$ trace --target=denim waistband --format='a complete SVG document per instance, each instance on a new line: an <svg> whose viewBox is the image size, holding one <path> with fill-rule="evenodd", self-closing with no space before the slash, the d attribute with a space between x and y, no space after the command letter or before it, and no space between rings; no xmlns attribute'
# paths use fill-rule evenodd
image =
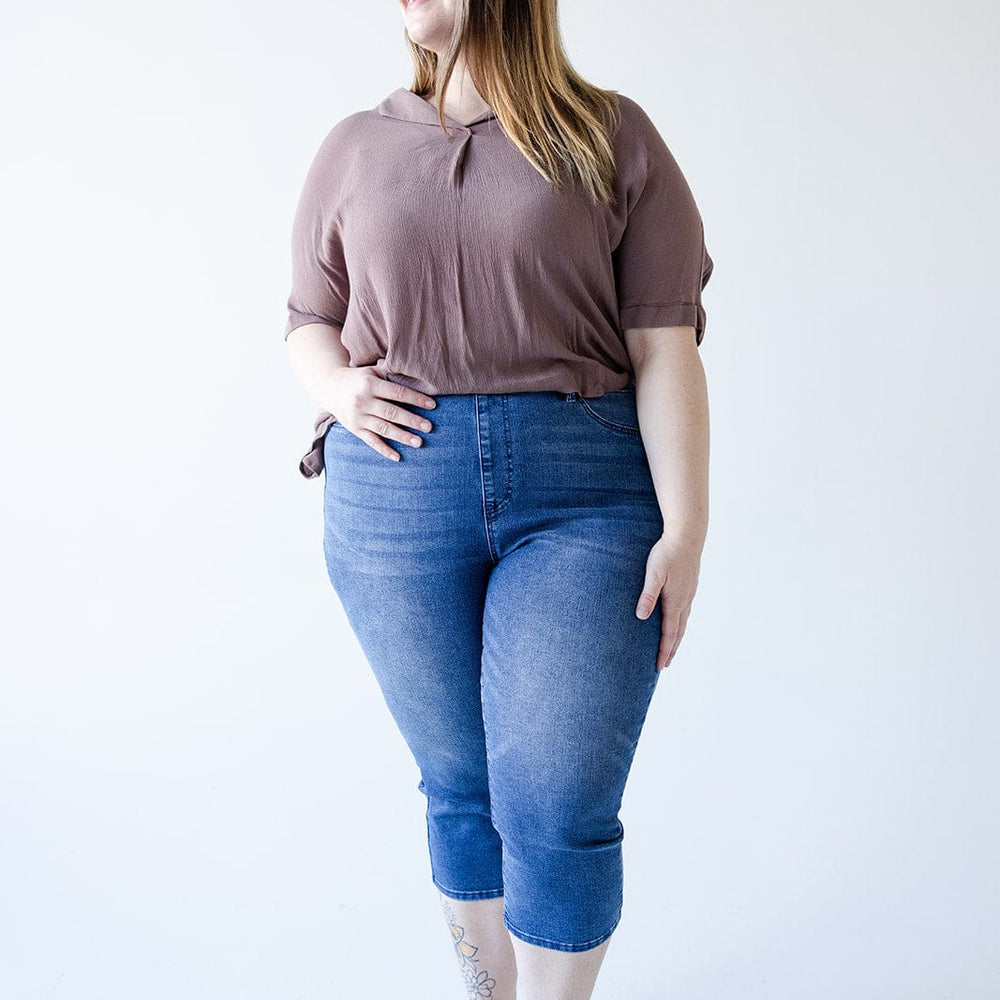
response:
<svg viewBox="0 0 1000 1000"><path fill-rule="evenodd" d="M617 390L609 390L613 393L634 392L636 384L635 375L629 377L628 384ZM577 391L564 392L559 395L567 401L572 401L583 398L588 398L583 396Z"/></svg>

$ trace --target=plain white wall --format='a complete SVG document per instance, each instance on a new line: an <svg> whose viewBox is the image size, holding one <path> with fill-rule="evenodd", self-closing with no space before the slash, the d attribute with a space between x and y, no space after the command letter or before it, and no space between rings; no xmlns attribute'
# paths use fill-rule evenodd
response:
<svg viewBox="0 0 1000 1000"><path fill-rule="evenodd" d="M323 997L458 997L461 981L429 875L418 774L347 626L322 564L322 486L297 474L315 411L289 372L283 340L291 216L310 158L331 124L411 81L395 0L372 3L54 3L7 14L0 64L4 97L2 179L3 644L0 695L0 994L7 1000L316 1000ZM625 798L626 908L594 997L621 1000L984 1000L1000 995L997 755L998 449L998 9L993 2L699 3L563 2L566 48L585 77L639 99L658 125L696 192L716 270L704 296L709 320L702 350L712 401L712 517L697 599L681 650L658 688Z"/></svg>

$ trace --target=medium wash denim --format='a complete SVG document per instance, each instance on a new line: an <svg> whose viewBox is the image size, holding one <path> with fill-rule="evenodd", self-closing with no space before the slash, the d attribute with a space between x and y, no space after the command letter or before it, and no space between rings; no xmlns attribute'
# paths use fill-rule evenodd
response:
<svg viewBox="0 0 1000 1000"><path fill-rule="evenodd" d="M563 951L584 951L605 942L620 922L623 901L622 796L659 673L656 668L662 616L659 603L646 621L635 616L649 551L664 529L638 424L634 376L625 388L592 398L557 391L436 395L436 408L405 407L428 417L434 426L417 449L392 440L402 459L393 462L335 421L325 433L324 548L329 578L421 776L418 789L424 796L432 882L449 898L471 900L504 896L504 922L511 933L532 944Z"/></svg>

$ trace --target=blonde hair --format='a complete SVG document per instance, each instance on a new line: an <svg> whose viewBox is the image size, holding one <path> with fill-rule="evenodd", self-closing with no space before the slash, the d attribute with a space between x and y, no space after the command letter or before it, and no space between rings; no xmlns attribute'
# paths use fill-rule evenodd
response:
<svg viewBox="0 0 1000 1000"><path fill-rule="evenodd" d="M441 57L404 36L414 64L414 79L410 89L421 97L434 97L442 129L448 134L441 99L461 53L477 91L490 106L506 134L544 178L558 190L565 182L567 174L583 185L593 198L614 205L613 179L615 168L611 136L620 114L616 90L602 89L585 81L571 66L560 39L556 0L457 0L455 24L450 46Z"/></svg>

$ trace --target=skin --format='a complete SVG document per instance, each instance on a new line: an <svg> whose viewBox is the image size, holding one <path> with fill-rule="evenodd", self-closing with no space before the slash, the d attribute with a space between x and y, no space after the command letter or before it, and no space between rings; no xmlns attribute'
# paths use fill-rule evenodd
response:
<svg viewBox="0 0 1000 1000"><path fill-rule="evenodd" d="M622 332L634 371L639 424L666 529L647 556L645 576L634 613L645 620L659 600L664 616L656 667L663 670L672 662L684 634L698 583L700 561L708 526L709 417L706 379L692 326L626 329ZM566 952L534 946L509 933L503 923L503 898L461 902L439 894L468 997L516 1000L588 1000L611 939L585 952ZM388 440L420 448L423 439L409 433L408 428L430 431L434 425L406 408L407 404L430 410L437 404L431 396L380 378L371 367L351 367L337 327L313 323L294 330L287 339L291 369L317 407L336 414L341 424L389 460L401 458ZM419 0L408 7L405 0L396 0L409 36L417 43L441 54L449 43L455 13L455 0ZM488 108L460 59L444 96L444 113L461 124L472 120Z"/></svg>
<svg viewBox="0 0 1000 1000"><path fill-rule="evenodd" d="M639 425L665 527L648 555L644 583L636 608L637 617L647 618L659 600L664 614L656 669L665 669L672 661L683 637L698 583L701 557L708 529L710 432L707 384L693 326L626 329L623 334L635 375Z"/></svg>

